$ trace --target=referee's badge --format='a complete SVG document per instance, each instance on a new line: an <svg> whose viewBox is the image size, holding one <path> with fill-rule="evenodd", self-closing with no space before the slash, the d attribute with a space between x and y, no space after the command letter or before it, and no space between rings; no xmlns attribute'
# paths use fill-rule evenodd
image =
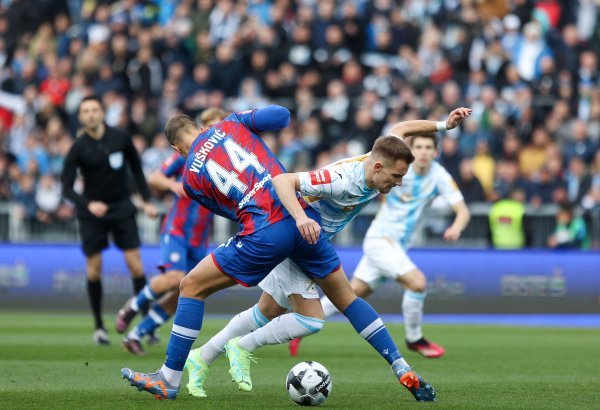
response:
<svg viewBox="0 0 600 410"><path fill-rule="evenodd" d="M110 154L109 155L109 161L111 168L112 168L116 170L121 168L123 164L123 152L118 151L120 152L114 152Z"/></svg>

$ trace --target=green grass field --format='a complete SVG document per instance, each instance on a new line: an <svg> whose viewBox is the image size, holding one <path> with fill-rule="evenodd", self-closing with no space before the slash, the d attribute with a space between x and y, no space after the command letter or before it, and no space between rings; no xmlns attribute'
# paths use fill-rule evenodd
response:
<svg viewBox="0 0 600 410"><path fill-rule="evenodd" d="M437 406L441 408L600 408L600 376L598 356L600 345L600 335L598 330L475 326L427 326L427 335L447 347L446 358L427 360L411 352L406 353L407 361L436 387L439 396L436 404L415 403L407 391L396 382L386 363L345 323L328 323L320 334L304 340L299 358L288 357L287 346L270 346L257 351L258 363L252 367L254 390L250 393L239 392L227 376L227 358L221 358L213 365L207 389L209 397L205 399L192 398L184 387L175 402L157 401L147 393L139 392L120 378L120 367L130 367L139 371L153 371L161 365L170 325L162 329L162 345L148 349L151 354L142 358L133 356L121 350L116 333L110 333L114 345L105 349L91 344L90 318L86 315L33 314L0 312L0 366L2 377L0 388L0 409L27 408L105 408L118 409L141 408L245 408L292 409L298 407L288 397L284 385L285 376L292 366L301 360L316 360L328 367L333 379L333 393L322 407L334 409L383 409L413 406ZM197 346L218 330L226 322L208 319L205 324ZM396 340L402 340L402 327L391 324L390 330Z"/></svg>

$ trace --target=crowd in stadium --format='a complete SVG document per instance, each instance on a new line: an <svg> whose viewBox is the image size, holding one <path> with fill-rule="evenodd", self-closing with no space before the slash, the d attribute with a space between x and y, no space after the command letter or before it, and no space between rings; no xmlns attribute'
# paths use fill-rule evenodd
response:
<svg viewBox="0 0 600 410"><path fill-rule="evenodd" d="M471 107L474 113L461 127L441 135L439 160L456 180L468 203L498 200L520 190L523 200L533 206L566 202L586 213L600 215L600 80L598 69L600 46L600 5L599 1L513 0L504 2L480 0L244 0L151 0L95 1L4 0L0 4L0 200L21 203L22 216L45 222L73 217L73 208L62 200L59 178L64 158L78 132L77 109L83 96L94 94L103 99L107 123L130 133L148 174L172 152L161 130L168 117L181 112L195 116L208 107L221 106L230 112L258 108L274 102L291 108L293 121L287 129L264 136L289 172L315 168L341 158L363 153L395 122L411 119L443 120L457 106Z"/></svg>

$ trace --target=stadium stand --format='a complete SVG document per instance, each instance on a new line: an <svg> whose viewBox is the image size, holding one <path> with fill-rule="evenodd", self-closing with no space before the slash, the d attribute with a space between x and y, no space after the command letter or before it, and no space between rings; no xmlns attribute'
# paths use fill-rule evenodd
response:
<svg viewBox="0 0 600 410"><path fill-rule="evenodd" d="M600 248L600 78L597 71L600 48L600 5L594 1L522 0L509 1L329 0L281 0L61 1L7 0L0 2L0 230L0 240L40 239L73 240L75 233L72 206L61 199L58 179L65 155L77 134L76 108L83 97L94 93L103 99L108 124L129 131L141 156L146 173L153 171L171 153L161 130L167 118L179 112L195 115L212 105L235 111L258 107L274 102L291 108L294 120L289 129L266 137L288 170L295 171L318 167L340 158L362 153L396 121L419 118L439 120L452 109L462 105L473 107L473 116L460 128L444 134L440 143L440 160L465 191L475 217L463 244L479 244L487 235L487 213L492 203L521 188L537 234L530 245L544 247L553 231L558 204L569 203L586 222L593 247ZM359 243L368 221L358 219L342 243ZM444 220L443 210L422 231L434 237ZM155 240L156 222L141 225L145 240ZM231 229L218 224L216 242Z"/></svg>

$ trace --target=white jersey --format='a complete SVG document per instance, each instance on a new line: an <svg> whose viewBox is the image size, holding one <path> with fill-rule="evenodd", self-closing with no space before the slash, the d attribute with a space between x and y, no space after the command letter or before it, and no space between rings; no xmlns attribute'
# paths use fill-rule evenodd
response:
<svg viewBox="0 0 600 410"><path fill-rule="evenodd" d="M438 162L434 161L426 175L420 175L414 172L412 165L403 180L402 186L393 188L390 193L386 195L385 201L368 230L365 237L376 238L386 237L398 242L401 246L406 247L410 246L413 234L422 214L424 208L436 197L440 194L451 206L464 200L458 187L448 172Z"/></svg>
<svg viewBox="0 0 600 410"><path fill-rule="evenodd" d="M346 159L329 165L319 170L299 173L300 185L300 191L304 198L321 216L321 221L322 232L325 237L329 238L341 230L374 198L379 194L378 190L367 187L365 177L364 160L368 158L368 154Z"/></svg>

